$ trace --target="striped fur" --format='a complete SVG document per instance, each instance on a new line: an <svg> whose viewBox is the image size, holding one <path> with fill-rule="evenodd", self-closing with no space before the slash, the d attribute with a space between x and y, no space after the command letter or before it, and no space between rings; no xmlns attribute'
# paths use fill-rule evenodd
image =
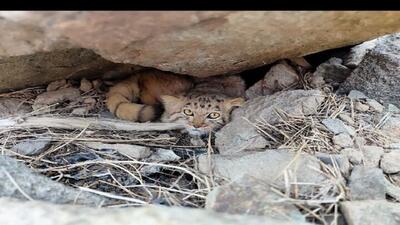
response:
<svg viewBox="0 0 400 225"><path fill-rule="evenodd" d="M117 117L121 119L140 122L152 121L158 118L161 114L163 105L164 111L161 117L161 122L178 122L184 124L189 133L195 135L202 135L218 129L228 122L232 108L243 105L244 99L240 97L244 95L245 87L244 81L239 76L232 76L207 78L194 78L187 76L158 71L148 71L136 74L110 88L107 94L106 104L109 110ZM190 110L194 114L190 116L183 113L183 110ZM214 115L221 115L217 118L210 118L210 112Z"/></svg>

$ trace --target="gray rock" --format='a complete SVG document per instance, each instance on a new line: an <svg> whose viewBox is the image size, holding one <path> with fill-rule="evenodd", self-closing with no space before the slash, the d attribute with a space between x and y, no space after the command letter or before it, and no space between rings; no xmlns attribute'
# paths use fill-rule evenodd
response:
<svg viewBox="0 0 400 225"><path fill-rule="evenodd" d="M180 160L180 157L174 153L174 151L166 149L159 148L155 149L155 152L154 152L150 155L149 160L154 161L176 161Z"/></svg>
<svg viewBox="0 0 400 225"><path fill-rule="evenodd" d="M347 114L341 113L338 117L343 121L351 125L355 124L354 123L354 120Z"/></svg>
<svg viewBox="0 0 400 225"><path fill-rule="evenodd" d="M356 90L351 90L348 95L348 98L355 100L362 99L366 99L368 98L363 92Z"/></svg>
<svg viewBox="0 0 400 225"><path fill-rule="evenodd" d="M215 211L223 213L236 214L258 215L283 220L290 220L298 222L304 222L305 218L293 204L288 202L282 201L284 197L271 190L271 186L267 183L249 176L244 176L239 180L223 186L216 187L208 194L206 204L206 209L211 209Z"/></svg>
<svg viewBox="0 0 400 225"><path fill-rule="evenodd" d="M367 99L366 101L369 106L375 111L380 113L384 111L385 107L384 109L384 106L375 100L373 99Z"/></svg>
<svg viewBox="0 0 400 225"><path fill-rule="evenodd" d="M386 173L391 174L400 172L400 152L399 150L395 150L388 153L383 154L380 164L380 166L383 170Z"/></svg>
<svg viewBox="0 0 400 225"><path fill-rule="evenodd" d="M74 108L71 113L73 115L83 116L88 114L89 112L89 108L87 107L80 107L78 108Z"/></svg>
<svg viewBox="0 0 400 225"><path fill-rule="evenodd" d="M35 173L22 163L12 158L5 156L0 156L0 197L12 197L20 199L27 199L20 191L21 189L26 195L35 200L40 200L60 204L78 204L94 206L100 205L106 201L104 198L93 194L81 191L54 181L42 175ZM18 184L18 187L14 184Z"/></svg>
<svg viewBox="0 0 400 225"><path fill-rule="evenodd" d="M360 165L361 164L363 159L363 155L361 151L356 149L351 148L348 148L341 150L341 154L345 155L349 160L352 164L356 165Z"/></svg>
<svg viewBox="0 0 400 225"><path fill-rule="evenodd" d="M319 106L325 98L322 92L315 90L311 90L307 91L303 90L293 90L289 91L279 92L269 96L261 96L247 101L244 106L233 111L231 122L224 126L220 131L216 133L216 138L215 142L221 154L230 154L240 152L246 149L251 149L264 148L268 143L257 130L253 125L249 123L246 119L253 123L262 118L269 123L273 124L279 121L279 117L277 116L276 109L280 109L291 115L301 116L314 114Z"/></svg>
<svg viewBox="0 0 400 225"><path fill-rule="evenodd" d="M349 225L375 225L379 224L386 225L396 225L400 224L400 204L386 201L384 200L368 200L366 201L348 201L340 203L340 210L344 215L348 224Z"/></svg>
<svg viewBox="0 0 400 225"><path fill-rule="evenodd" d="M80 143L92 149L102 150L106 149L107 150L112 150L116 151L120 153L136 159L140 159L148 157L151 155L151 151L149 147L145 146L136 145L128 144L108 144L100 142L82 142Z"/></svg>
<svg viewBox="0 0 400 225"><path fill-rule="evenodd" d="M351 49L344 62L344 66L345 65L350 68L355 68L360 64L364 57L367 53L368 52L375 47L379 39L379 38L364 42L361 44L355 46Z"/></svg>
<svg viewBox="0 0 400 225"><path fill-rule="evenodd" d="M387 146L386 147L386 148L391 149L400 150L400 143L398 142L396 143L391 143Z"/></svg>
<svg viewBox="0 0 400 225"><path fill-rule="evenodd" d="M46 91L53 91L63 88L69 87L70 85L68 84L66 79L62 79L60 80L54 81L48 84L48 87L47 85Z"/></svg>
<svg viewBox="0 0 400 225"><path fill-rule="evenodd" d="M51 139L27 139L18 143L13 147L13 151L23 155L28 155L28 156L32 155L36 155L41 153L45 150L47 149L51 142Z"/></svg>
<svg viewBox="0 0 400 225"><path fill-rule="evenodd" d="M361 149L363 156L363 158L364 166L369 167L379 167L379 163L384 151L382 147L374 146L363 146Z"/></svg>
<svg viewBox="0 0 400 225"><path fill-rule="evenodd" d="M361 112L365 112L369 110L370 109L369 105L363 103L359 101L356 101L354 104L354 109L359 111Z"/></svg>
<svg viewBox="0 0 400 225"><path fill-rule="evenodd" d="M297 73L289 64L284 61L280 61L279 63L271 67L262 80L259 81L254 85L247 90L246 91L246 98L251 99L260 96L266 95L270 95L274 93L288 88L293 86L298 83L299 78Z"/></svg>
<svg viewBox="0 0 400 225"><path fill-rule="evenodd" d="M400 109L396 106L392 104L388 104L387 109L388 112L395 113L400 113Z"/></svg>
<svg viewBox="0 0 400 225"><path fill-rule="evenodd" d="M46 106L51 105L56 103L60 103L66 101L76 101L81 99L80 91L78 89L74 88L63 88L65 89L61 89L54 91L45 92L37 96L32 107L36 110Z"/></svg>
<svg viewBox="0 0 400 225"><path fill-rule="evenodd" d="M381 169L376 168L372 168L360 166L355 166L353 169L349 179L350 196L351 200L378 200L386 198L386 189L385 178Z"/></svg>
<svg viewBox="0 0 400 225"><path fill-rule="evenodd" d="M339 168L339 169L344 176L346 177L349 175L350 171L350 165L349 160L346 155L334 154L320 153L316 153L315 156L324 163L333 167L334 162Z"/></svg>
<svg viewBox="0 0 400 225"><path fill-rule="evenodd" d="M365 146L367 142L365 138L361 136L356 136L354 139L354 143L356 148L360 149L364 146Z"/></svg>
<svg viewBox="0 0 400 225"><path fill-rule="evenodd" d="M353 145L353 141L349 134L343 133L339 133L341 134L335 135L332 139L333 143L343 148L350 147L354 146Z"/></svg>
<svg viewBox="0 0 400 225"><path fill-rule="evenodd" d="M354 128L351 127L344 124L341 120L337 119L326 118L328 119L324 119L320 122L326 126L326 128L335 134L339 134L344 133L354 136L356 132L355 132Z"/></svg>
<svg viewBox="0 0 400 225"><path fill-rule="evenodd" d="M27 104L20 100L12 98L0 98L0 119L14 116L18 116L26 114L32 111L32 108Z"/></svg>
<svg viewBox="0 0 400 225"><path fill-rule="evenodd" d="M83 78L80 83L80 87L79 88L82 92L86 92L90 91L93 87L93 86L92 82L91 82L85 78Z"/></svg>
<svg viewBox="0 0 400 225"><path fill-rule="evenodd" d="M352 73L348 79L343 83L341 85L338 91L340 94L354 89L362 91L369 97L385 103L392 103L396 105L400 105L400 33L395 34L389 35L379 41L375 47L371 51L367 53L362 61L356 69Z"/></svg>
<svg viewBox="0 0 400 225"><path fill-rule="evenodd" d="M330 84L334 87L336 87L341 83L350 75L351 71L350 69L343 65L342 64L342 59L333 57L327 61L319 65L316 69L313 76L319 77L323 77L325 82Z"/></svg>
<svg viewBox="0 0 400 225"><path fill-rule="evenodd" d="M397 115L391 115L381 127L380 129L383 134L392 139L391 141L395 142L400 141L400 115L395 114Z"/></svg>
<svg viewBox="0 0 400 225"><path fill-rule="evenodd" d="M302 154L295 159L295 153L273 150L268 150L264 152L250 153L243 153L232 155L211 155L211 162L208 161L209 157L206 155L200 155L198 159L199 163L197 168L202 172L208 174L211 172L216 176L224 177L230 180L236 180L245 175L250 174L255 178L262 180L270 184L274 184L278 187L283 190L285 189L285 183L283 175L286 170L292 172L287 174L289 183L298 182L320 184L326 179L321 173L317 171L320 167L319 161L314 157L306 154ZM307 193L313 189L313 185L305 185L297 184L299 193ZM293 183L291 189L294 185Z"/></svg>
<svg viewBox="0 0 400 225"><path fill-rule="evenodd" d="M294 225L293 221L286 221L270 218L266 216L234 215L214 212L202 209L196 209L181 207L151 206L119 208L91 208L78 206L64 205L57 205L35 201L27 202L22 202L14 199L0 198L0 224L5 225L70 225L74 224L97 225L181 225L185 224L196 225L204 225L208 224L217 225L280 225ZM312 225L309 223L299 222L295 222L296 225Z"/></svg>

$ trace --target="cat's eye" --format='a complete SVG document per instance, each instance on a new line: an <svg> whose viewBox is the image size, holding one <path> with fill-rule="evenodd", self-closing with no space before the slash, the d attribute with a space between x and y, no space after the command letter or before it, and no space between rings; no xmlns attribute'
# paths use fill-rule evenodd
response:
<svg viewBox="0 0 400 225"><path fill-rule="evenodd" d="M184 109L183 112L186 116L193 116L193 112L189 109Z"/></svg>
<svg viewBox="0 0 400 225"><path fill-rule="evenodd" d="M216 112L211 112L213 113L210 113L207 117L211 119L216 119L220 117L220 113Z"/></svg>

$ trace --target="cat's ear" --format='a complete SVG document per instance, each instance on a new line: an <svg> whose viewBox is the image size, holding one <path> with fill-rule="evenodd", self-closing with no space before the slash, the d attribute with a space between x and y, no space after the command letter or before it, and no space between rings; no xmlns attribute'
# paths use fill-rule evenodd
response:
<svg viewBox="0 0 400 225"><path fill-rule="evenodd" d="M167 95L163 95L161 96L160 97L161 103L162 103L164 107L166 112L170 113L174 113L178 112L182 109L184 102L184 98L182 97L178 97Z"/></svg>
<svg viewBox="0 0 400 225"><path fill-rule="evenodd" d="M227 99L224 101L224 105L225 109L227 109L229 111L234 107L239 107L243 106L244 102L245 104L245 99L241 97L237 98L229 99Z"/></svg>

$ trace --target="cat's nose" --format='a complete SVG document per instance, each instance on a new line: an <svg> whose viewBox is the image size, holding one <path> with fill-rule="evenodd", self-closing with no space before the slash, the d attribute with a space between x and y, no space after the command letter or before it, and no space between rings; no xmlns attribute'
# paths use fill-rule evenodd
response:
<svg viewBox="0 0 400 225"><path fill-rule="evenodd" d="M193 123L193 127L198 128L202 127L205 125L200 121L194 121Z"/></svg>
<svg viewBox="0 0 400 225"><path fill-rule="evenodd" d="M198 128L203 127L203 124L198 123L200 124L195 123L194 125L193 123L193 127Z"/></svg>

